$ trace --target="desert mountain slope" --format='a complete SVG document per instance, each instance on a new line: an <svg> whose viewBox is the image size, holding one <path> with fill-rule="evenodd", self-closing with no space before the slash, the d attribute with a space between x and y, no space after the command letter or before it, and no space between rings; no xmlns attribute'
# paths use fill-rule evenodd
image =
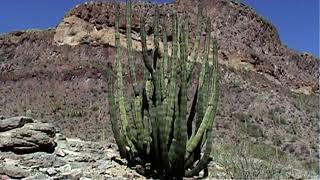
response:
<svg viewBox="0 0 320 180"><path fill-rule="evenodd" d="M282 45L274 26L245 5L225 0L219 0L211 1L207 0L205 5L207 14L212 18L213 30L212 34L217 38L220 47L219 52L219 61L221 65L221 95L218 116L215 121L214 128L215 143L231 144L236 138L239 131L249 136L251 142L263 146L267 146L285 153L290 153L310 166L314 164L318 158L316 150L318 146L316 134L319 133L317 122L319 118L318 112L319 88L319 60L306 53L301 54ZM69 137L74 136L89 140L99 140L112 137L106 100L106 82L105 71L107 62L114 62L114 8L111 4L93 3L76 6L66 13L65 17L57 27L49 30L33 31L17 31L0 36L0 114L8 117L20 115L29 109L38 117L54 124L60 128L65 135ZM139 4L134 6L133 29L132 35L135 49L136 64L138 71L138 79L141 79L142 63L139 45L139 12L146 13L149 43L151 48L152 30L152 18L153 10L151 4ZM187 12L191 29L195 28L197 11L194 0L181 0L174 3L161 5L161 16L162 24L170 27L169 11L175 6L179 13ZM125 33L124 7L122 5L120 29ZM126 87L130 87L129 72L125 72ZM194 37L192 31L190 39L190 43ZM123 33L122 39L124 47L125 37ZM126 63L125 52L122 61Z"/></svg>

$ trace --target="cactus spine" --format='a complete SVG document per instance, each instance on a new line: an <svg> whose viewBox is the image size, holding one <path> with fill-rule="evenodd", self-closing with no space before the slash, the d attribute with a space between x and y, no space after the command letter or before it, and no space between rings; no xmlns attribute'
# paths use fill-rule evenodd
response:
<svg viewBox="0 0 320 180"><path fill-rule="evenodd" d="M211 27L210 20L207 21L206 39L201 70L198 75L198 85L192 100L190 110L188 114L188 85L192 77L192 71L196 67L200 49L200 42L202 15L202 6L199 4L196 41L190 54L189 50L189 26L186 21L179 24L178 15L174 10L172 14L172 27L171 31L172 37L171 55L169 55L169 45L166 28L160 24L160 9L156 6L153 24L154 46L152 50L148 50L144 15L140 15L140 32L143 60L145 68L143 72L144 81L142 84L138 83L135 71L131 34L132 1L128 0L126 4L126 28L127 50L127 60L132 86L131 111L127 111L124 95L123 78L123 69L121 60L119 24L120 20L119 14L120 4L116 2L115 31L115 40L116 54L115 58L116 76L116 82L112 83L112 65L108 64L108 88L107 95L113 133L122 158L127 158L129 167L139 165L145 168L145 175L159 178L172 179L170 178L181 179L185 176L197 176L201 170L205 170L210 160L210 154L212 146L212 125L217 110L219 85L217 50L216 42L211 40ZM213 60L209 59L211 41L213 45ZM161 53L160 44L163 40L163 53ZM205 146L204 152L201 157L201 146ZM129 120L132 120L133 128L129 128ZM151 164L151 170L147 169L148 164ZM135 132L136 136L131 135Z"/></svg>

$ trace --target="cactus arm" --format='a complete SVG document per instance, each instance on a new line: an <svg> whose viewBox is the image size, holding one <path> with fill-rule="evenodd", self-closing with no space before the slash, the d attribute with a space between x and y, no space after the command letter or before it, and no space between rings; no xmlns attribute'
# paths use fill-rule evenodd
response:
<svg viewBox="0 0 320 180"><path fill-rule="evenodd" d="M143 81L144 79L143 88L143 99L144 97L143 104L143 108L147 110L149 110L149 105L151 105L152 104L151 99L152 90L150 77L151 77L150 73L147 68L144 68L143 71Z"/></svg>
<svg viewBox="0 0 320 180"><path fill-rule="evenodd" d="M161 103L161 96L162 98L161 92L162 94L161 87L161 67L162 63L157 62L163 60L161 59L160 59L159 40L159 16L160 16L159 12L159 8L157 5L155 9L155 14L153 27L154 29L154 66L155 72L153 77L154 87L155 87L154 89L156 105L157 106L159 107ZM158 123L157 126L159 125ZM157 112L159 112L158 110ZM157 117L159 117L158 115Z"/></svg>
<svg viewBox="0 0 320 180"><path fill-rule="evenodd" d="M186 57L188 60L189 53L188 55L189 49L189 31L190 33L189 27L189 23L187 20L185 23L185 37L186 35L185 40L185 45L186 51L187 55L186 53ZM187 19L186 15L186 13L184 18ZM185 70L188 70L188 66L187 64L187 69Z"/></svg>
<svg viewBox="0 0 320 180"><path fill-rule="evenodd" d="M166 133L169 153L168 153L170 165L170 173L175 173L176 160L177 158L176 153L177 141L174 137L174 134L176 130L175 127L175 122L177 118L176 108L177 110L176 101L177 77L178 47L178 27L177 14L174 10L173 12L172 19L172 34L173 38L172 47L172 54L170 64L171 64L170 68L171 70L170 77L171 75L170 80L168 92L168 102L166 118Z"/></svg>
<svg viewBox="0 0 320 180"><path fill-rule="evenodd" d="M161 63L161 96L162 102L167 96L167 92L168 75L167 77L168 71L168 48L167 35L166 28L164 27L162 28L163 36L163 44L164 52L163 57Z"/></svg>
<svg viewBox="0 0 320 180"><path fill-rule="evenodd" d="M210 82L211 77L209 74L209 53L210 49L211 31L211 26L210 21L208 18L207 25L206 36L205 47L204 58L204 62L202 62L203 67L203 71L201 71L199 82L200 91L199 95L200 94L199 98L201 101L197 104L200 105L196 107L198 107L197 113L198 111L198 118L196 122L196 130L198 129L203 117L205 110L205 109L207 106L207 102L206 100L210 98L210 94L206 92L210 92L209 89L211 83Z"/></svg>
<svg viewBox="0 0 320 180"><path fill-rule="evenodd" d="M115 57L116 61L116 71L117 69L116 76L116 80L117 78L116 85L116 99L119 105L120 115L121 123L122 121L123 134L125 137L128 145L130 149L133 153L136 153L136 150L132 142L129 138L128 133L128 118L126 112L123 89L123 82L122 65L120 55L120 42L119 25L119 11L120 7L119 3L116 3L116 10L118 13L116 13L115 22L115 30L116 28L115 37L116 53Z"/></svg>
<svg viewBox="0 0 320 180"><path fill-rule="evenodd" d="M145 136L144 131L143 122L142 118L141 113L142 104L138 87L137 80L136 82L135 66L133 62L132 44L131 29L132 4L132 0L128 0L126 4L126 29L127 49L127 56L129 67L130 77L132 81L132 85L134 93L134 97L132 101L132 115L134 124L136 128L137 136L137 147L141 152L143 148L144 137Z"/></svg>
<svg viewBox="0 0 320 180"><path fill-rule="evenodd" d="M214 108L212 114L211 112L211 117L208 118L212 120L211 121L208 126L208 128L206 134L206 148L203 156L200 160L198 164L192 169L188 171L187 170L185 174L187 177L191 177L199 174L199 173L202 169L206 169L208 164L210 161L210 155L212 147L212 127L213 123L212 123L214 119L218 104L219 94L219 81L218 60L218 49L217 45L216 40L213 40L213 60L212 65L209 72L210 76L214 73L212 82L214 82L210 84L210 91L214 93Z"/></svg>
<svg viewBox="0 0 320 180"><path fill-rule="evenodd" d="M147 98L149 106L152 106L152 89L153 91L152 84L152 76L154 76L154 71L152 62L153 62L150 52L148 52L146 40L145 23L144 15L142 13L140 16L140 32L142 49L143 59L146 69L144 71L145 85L145 91ZM147 73L146 70L149 71ZM151 76L151 80L150 78Z"/></svg>
<svg viewBox="0 0 320 180"><path fill-rule="evenodd" d="M162 162L161 162L163 167L166 172L169 172L170 170L169 165L168 148L168 142L167 135L168 131L166 128L166 116L164 116L166 112L166 109L168 105L168 99L164 99L163 104L162 104L160 109L161 111L161 119L159 123L159 138L161 157Z"/></svg>
<svg viewBox="0 0 320 180"><path fill-rule="evenodd" d="M154 93L155 101L154 103L156 106L154 114L156 115L154 118L154 123L152 126L154 142L154 146L157 151L159 150L159 125L161 113L161 83L160 78L161 74L160 71L160 67L159 67L161 63L158 63L159 59L159 30L158 26L159 20L159 8L157 5L155 9L155 14L153 27L154 29L154 60L153 64L155 71L152 75L154 86ZM157 157L160 154L156 154Z"/></svg>
<svg viewBox="0 0 320 180"><path fill-rule="evenodd" d="M204 116L202 123L201 123L199 128L195 135L191 137L187 144L187 151L186 156L188 159L190 155L195 149L201 141L201 139L208 126L212 119L210 119L212 113L215 113L215 104L213 101L214 98L211 98L210 103L209 101L208 107Z"/></svg>
<svg viewBox="0 0 320 180"><path fill-rule="evenodd" d="M212 77L218 73L216 72L218 67L217 66L219 65L215 63L218 63L218 51L217 40L213 38L212 43L213 54L212 59L209 59L211 66L209 66L209 77ZM209 90L209 92L211 92L213 87L212 88L212 83L210 83ZM216 70L216 71L213 70L217 69Z"/></svg>
<svg viewBox="0 0 320 180"><path fill-rule="evenodd" d="M179 95L178 106L178 117L175 123L174 139L178 140L177 141L175 151L176 161L175 174L177 178L183 177L184 175L185 151L186 153L187 131L186 117L187 111L187 82L186 61L187 57L186 50L186 31L184 26L182 26L180 36L181 34L180 41L180 63L181 73L180 71L181 86Z"/></svg>
<svg viewBox="0 0 320 180"><path fill-rule="evenodd" d="M110 115L112 129L114 136L116 142L119 148L120 154L120 155L122 158L126 158L127 156L126 145L125 138L121 132L118 123L119 116L118 118L117 112L114 95L113 94L113 90L112 75L112 71L111 64L108 64L107 71L108 82L107 93L107 98L109 107L109 111Z"/></svg>
<svg viewBox="0 0 320 180"><path fill-rule="evenodd" d="M116 90L117 100L119 104L120 108L120 114L122 122L122 125L124 129L124 133L126 136L126 131L128 127L127 117L124 103L123 86L122 67L120 56L120 44L119 25L119 13L116 13L115 28L116 29L115 36L116 56L115 54L116 64L116 76L117 74L116 81ZM117 10L115 11L119 12L119 5L117 2L116 6Z"/></svg>
<svg viewBox="0 0 320 180"><path fill-rule="evenodd" d="M169 90L168 97L168 103L166 117L166 130L167 140L169 143L170 137L171 132L172 134L172 129L174 129L175 128L171 128L174 121L175 111L175 103L176 87L177 69L176 65L177 61L178 43L177 32L178 27L177 22L177 15L175 11L173 11L172 18L172 27L173 45L171 64L171 74ZM175 156L175 152L174 148L176 145L176 141L177 140L173 139L169 150L169 160L172 166L173 165L174 165L176 157Z"/></svg>
<svg viewBox="0 0 320 180"><path fill-rule="evenodd" d="M135 70L135 66L133 60L132 46L131 29L132 21L131 23L132 9L132 1L130 0L128 0L126 4L126 30L127 48L127 56L129 67L130 76L132 81L132 84L135 96L139 96L139 91L137 82L136 77Z"/></svg>
<svg viewBox="0 0 320 180"><path fill-rule="evenodd" d="M213 77L211 80L211 87L212 85L211 92L210 91L211 96L204 117L198 130L190 139L187 143L187 150L186 157L189 157L191 153L192 153L199 143L200 142L204 132L212 123L214 119L217 109L218 102L219 96L219 78L218 63L218 59L214 59L213 66ZM214 51L214 53L217 53L217 51ZM214 55L214 58L218 56Z"/></svg>
<svg viewBox="0 0 320 180"><path fill-rule="evenodd" d="M167 73L168 75L168 46L166 28L163 28L164 38L163 36L164 42L164 54L162 63L161 67L161 71L162 75L161 80L162 100L163 100L161 107L161 119L159 127L160 134L159 139L160 137L160 148L161 154L162 164L165 169L164 169L168 174L170 170L169 164L168 149L168 140L167 135L169 131L166 126L167 120L167 116L166 116L168 108L168 97L167 99L168 93L167 88L168 78Z"/></svg>
<svg viewBox="0 0 320 180"><path fill-rule="evenodd" d="M146 38L145 26L145 22L144 15L141 14L140 19L140 32L142 48L143 57L144 63L148 71L152 74L154 70L153 69L152 59L148 54Z"/></svg>
<svg viewBox="0 0 320 180"><path fill-rule="evenodd" d="M205 42L205 50L201 69L198 82L199 92L197 99L197 104L196 108L197 116L195 124L196 124L195 129L193 132L192 136L194 136L201 123L202 122L205 111L205 109L207 106L207 99L209 99L208 94L208 89L210 82L210 77L208 73L209 65L208 61L209 53L210 39L210 35L209 30L210 32L210 25L208 20L207 29L207 34Z"/></svg>
<svg viewBox="0 0 320 180"><path fill-rule="evenodd" d="M164 49L164 53L163 58L162 58L160 63L158 63L160 67L158 68L160 75L160 81L159 79L160 84L160 88L158 92L160 91L161 93L160 106L158 106L158 110L159 114L158 113L159 123L159 145L161 156L161 164L163 168L164 169L159 169L166 172L163 174L168 174L170 171L169 162L168 151L168 147L167 134L168 132L166 128L166 114L168 105L167 90L167 86L166 82L167 78L168 48L167 37L165 28L162 28L163 33Z"/></svg>
<svg viewBox="0 0 320 180"><path fill-rule="evenodd" d="M159 8L157 5L155 8L155 15L153 21L154 37L154 47L155 53L160 54L159 43L159 21L160 15ZM154 64L154 68L156 67L156 63L157 63L155 60Z"/></svg>
<svg viewBox="0 0 320 180"><path fill-rule="evenodd" d="M199 48L200 42L201 33L202 29L202 15L203 7L202 3L199 3L198 6L197 23L197 27L195 43L192 49L191 55L190 58L190 64L188 64L188 71L187 69L188 75L188 83L191 80L192 72L195 66L197 61Z"/></svg>
<svg viewBox="0 0 320 180"><path fill-rule="evenodd" d="M135 128L137 135L137 147L139 151L143 151L144 139L145 139L144 137L148 135L144 133L146 132L145 131L141 112L142 104L140 96L138 96L133 98L132 113L134 124L136 128Z"/></svg>
<svg viewBox="0 0 320 180"><path fill-rule="evenodd" d="M148 154L150 153L150 145L151 141L150 132L151 132L150 127L149 114L147 110L144 110L143 113L143 120L145 133L143 134L145 135L144 138L144 145L145 153Z"/></svg>
<svg viewBox="0 0 320 180"><path fill-rule="evenodd" d="M192 177L198 175L201 170L207 168L208 164L210 161L210 156L212 148L212 126L213 125L209 126L207 131L206 132L206 144L205 151L203 156L195 167L190 170L188 170L185 172L185 176L188 177Z"/></svg>

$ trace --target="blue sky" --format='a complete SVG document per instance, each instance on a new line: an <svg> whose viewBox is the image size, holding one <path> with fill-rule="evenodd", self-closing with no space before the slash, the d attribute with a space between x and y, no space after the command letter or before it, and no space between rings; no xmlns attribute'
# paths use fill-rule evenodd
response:
<svg viewBox="0 0 320 180"><path fill-rule="evenodd" d="M290 48L303 52L308 52L318 57L319 57L319 0L241 0L248 4L259 13L274 24L278 31L282 42ZM85 1L83 0L0 0L0 33L8 32L19 29L27 29L34 28L41 29L55 26L63 17L64 13L77 4ZM169 1L167 0L156 0L160 3Z"/></svg>
<svg viewBox="0 0 320 180"><path fill-rule="evenodd" d="M263 16L271 22L277 29L281 39L282 43L286 45L290 48L292 48L302 52L308 52L318 57L319 57L319 22L319 0L243 0L249 5L259 14Z"/></svg>

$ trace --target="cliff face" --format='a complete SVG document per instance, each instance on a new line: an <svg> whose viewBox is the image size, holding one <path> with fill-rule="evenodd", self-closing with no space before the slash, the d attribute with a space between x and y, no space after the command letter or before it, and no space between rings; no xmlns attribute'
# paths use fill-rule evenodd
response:
<svg viewBox="0 0 320 180"><path fill-rule="evenodd" d="M243 123L250 124L243 132L248 134L254 142L272 147L291 154L312 164L318 158L316 153L317 145L316 138L317 130L319 87L318 81L319 75L319 60L307 54L301 54L282 45L274 26L258 15L248 7L241 4L225 0L208 1L205 4L205 11L212 19L213 29L212 34L217 38L219 45L219 61L221 65L221 98L218 115L215 121L215 142L232 143L238 130L243 130ZM68 136L74 136L91 140L97 140L112 136L106 102L106 84L105 69L107 62L114 62L114 6L109 4L94 3L76 6L68 12L62 22L55 29L40 31L18 31L0 36L0 114L6 116L20 115L29 109L38 117L53 123L57 126ZM148 31L150 48L152 40L152 18L153 10L151 4L137 4L134 8L133 27L132 35L136 56L136 67L142 67L139 37L139 13L143 12L148 17L146 27ZM161 23L170 28L170 21L169 12L173 7L177 8L179 13L187 12L191 30L195 27L197 10L194 0L181 0L174 3L161 5ZM120 29L125 33L124 7L122 7ZM124 33L121 37L122 45L125 48L125 38ZM128 72L125 72L125 83L129 83ZM190 43L194 37L194 32L191 32ZM122 62L126 63L125 54ZM139 77L141 69L137 68Z"/></svg>
<svg viewBox="0 0 320 180"><path fill-rule="evenodd" d="M283 84L297 90L300 88L309 90L308 93L314 92L319 89L317 82L318 73L317 75L318 60L307 54L300 54L284 47L281 43L277 32L274 26L245 5L226 0L215 0L211 1L204 1L205 13L212 18L213 30L212 34L217 38L220 48L220 56L223 63L229 63L238 67L248 67L271 77ZM67 13L63 22L57 27L58 33L55 37L55 40L60 43L72 45L81 43L81 40L97 41L106 44L114 44L114 39L113 41L114 9L113 5L97 4L93 5L78 6ZM162 22L166 27L170 27L170 21L169 14L173 8L178 9L178 13L187 13L187 17L190 21L191 29L195 29L197 9L196 0L185 0L161 6L161 16ZM142 11L148 17L152 17L153 11L151 4L140 5L136 5L133 20L133 35L138 48L140 45L139 38L134 35L139 34L139 15ZM149 35L152 35L152 18L150 18L147 24L149 31ZM79 33L65 36L65 32L71 32L80 27ZM121 29L125 29L125 18L122 18ZM121 13L124 14L124 6ZM77 25L82 22L82 26ZM299 73L299 77L294 76ZM67 42L71 40L76 42ZM125 40L123 44L125 48ZM65 27L66 23L68 27Z"/></svg>

